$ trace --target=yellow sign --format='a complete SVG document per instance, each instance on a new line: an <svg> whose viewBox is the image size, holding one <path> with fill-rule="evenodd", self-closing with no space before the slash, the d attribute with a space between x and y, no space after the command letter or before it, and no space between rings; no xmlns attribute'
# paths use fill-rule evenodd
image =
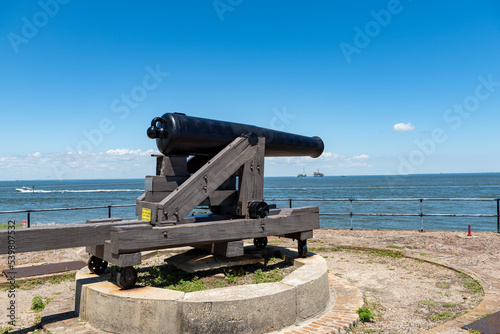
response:
<svg viewBox="0 0 500 334"><path fill-rule="evenodd" d="M142 220L151 221L151 210L146 208L143 208L142 211Z"/></svg>

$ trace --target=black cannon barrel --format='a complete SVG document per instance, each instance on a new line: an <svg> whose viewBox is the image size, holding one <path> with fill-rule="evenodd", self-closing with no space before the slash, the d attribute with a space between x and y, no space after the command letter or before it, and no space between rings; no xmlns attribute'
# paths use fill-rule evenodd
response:
<svg viewBox="0 0 500 334"><path fill-rule="evenodd" d="M309 156L315 158L322 154L324 147L323 141L318 137L308 137L259 127L250 125L193 117L178 113L167 113L160 117L152 119L151 126L147 131L148 138L155 139L159 151L166 155L215 155L236 138L246 133L254 133L260 137L265 137L265 156Z"/></svg>

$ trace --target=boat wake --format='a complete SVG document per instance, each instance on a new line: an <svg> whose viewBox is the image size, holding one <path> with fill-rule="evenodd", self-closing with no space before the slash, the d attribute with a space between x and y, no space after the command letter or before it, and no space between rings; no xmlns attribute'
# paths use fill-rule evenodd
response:
<svg viewBox="0 0 500 334"><path fill-rule="evenodd" d="M79 190L46 190L32 189L27 187L24 187L20 188L16 188L16 191L22 193L91 193L114 192L144 192L144 190L142 189L101 189Z"/></svg>

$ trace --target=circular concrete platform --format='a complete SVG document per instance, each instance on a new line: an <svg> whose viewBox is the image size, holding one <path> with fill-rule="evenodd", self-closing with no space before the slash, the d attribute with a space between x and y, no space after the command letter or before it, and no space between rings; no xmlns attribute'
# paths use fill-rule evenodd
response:
<svg viewBox="0 0 500 334"><path fill-rule="evenodd" d="M312 255L307 258L297 258L296 252L280 247L266 247L275 256L278 251L282 257L294 262L298 268L280 282L245 285L186 293L167 289L148 287L139 287L128 290L123 290L106 280L110 277L93 275L85 268L77 273L76 309L82 319L105 331L116 333L257 333L272 331L301 322L323 312L330 302L329 282L326 262L320 255Z"/></svg>

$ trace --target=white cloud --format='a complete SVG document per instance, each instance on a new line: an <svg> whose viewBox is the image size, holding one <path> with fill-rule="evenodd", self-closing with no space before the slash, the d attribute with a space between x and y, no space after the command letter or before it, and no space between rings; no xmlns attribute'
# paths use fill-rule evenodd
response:
<svg viewBox="0 0 500 334"><path fill-rule="evenodd" d="M410 121L409 123L399 123L394 125L393 127L393 131L400 132L404 132L411 131L415 129L415 126L412 125Z"/></svg>
<svg viewBox="0 0 500 334"><path fill-rule="evenodd" d="M38 152L22 156L0 157L0 166L2 169L1 179L35 179L58 178L64 179L79 178L130 178L134 177L141 178L145 175L154 173L156 161L150 155L156 153L160 153L151 149L144 151L140 150L118 149L113 149L105 152L91 153L73 152L55 153L47 154Z"/></svg>
<svg viewBox="0 0 500 334"><path fill-rule="evenodd" d="M351 158L354 160L364 160L369 159L369 156L365 154L360 154L362 155L359 155Z"/></svg>

